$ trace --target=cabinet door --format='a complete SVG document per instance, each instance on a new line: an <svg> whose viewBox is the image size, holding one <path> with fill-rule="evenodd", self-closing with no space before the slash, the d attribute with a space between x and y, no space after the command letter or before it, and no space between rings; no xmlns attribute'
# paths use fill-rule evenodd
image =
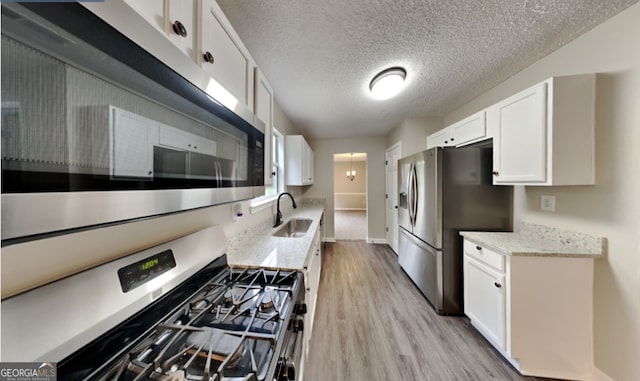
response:
<svg viewBox="0 0 640 381"><path fill-rule="evenodd" d="M547 150L546 144L547 120L547 83L541 83L494 106L493 112L497 113L495 120L497 125L494 149L494 184L516 184L522 182L546 182Z"/></svg>
<svg viewBox="0 0 640 381"><path fill-rule="evenodd" d="M118 177L151 178L153 174L153 153L154 133L157 140L158 129L157 125L145 118L132 113L117 109L112 109L111 138L111 176Z"/></svg>
<svg viewBox="0 0 640 381"><path fill-rule="evenodd" d="M486 137L486 126L485 111L483 110L454 124L449 127L450 133L449 143L452 145L459 146L475 141L479 140Z"/></svg>
<svg viewBox="0 0 640 381"><path fill-rule="evenodd" d="M322 260L321 253L321 248L320 231L318 231L315 236L313 245L310 253L309 254L308 266L306 268L305 277L306 293L307 313L305 316L305 335L306 349L307 353L310 346L315 315L315 311L321 271L321 264Z"/></svg>
<svg viewBox="0 0 640 381"><path fill-rule="evenodd" d="M196 61L195 43L196 39L196 8L193 0L169 0L167 20L168 28L167 32L169 37L173 44L177 46L184 54L188 56L194 61ZM181 25L184 29L186 35L179 34Z"/></svg>
<svg viewBox="0 0 640 381"><path fill-rule="evenodd" d="M303 183L308 185L313 184L314 170L314 157L313 152L310 147L306 141L304 141L304 145L303 168Z"/></svg>
<svg viewBox="0 0 640 381"><path fill-rule="evenodd" d="M442 147L450 145L450 131L447 127L443 129L438 131L432 134L427 137L427 149L438 147Z"/></svg>
<svg viewBox="0 0 640 381"><path fill-rule="evenodd" d="M290 135L285 137L285 146L286 164L285 168L286 174L286 185L298 186L303 185L302 181L303 167L303 139L301 135Z"/></svg>
<svg viewBox="0 0 640 381"><path fill-rule="evenodd" d="M165 11L164 0L146 0L142 1L136 0L125 0L126 3L158 30L163 33L165 33Z"/></svg>
<svg viewBox="0 0 640 381"><path fill-rule="evenodd" d="M472 321L475 326L491 341L498 347L503 350L506 348L505 343L505 333L506 329L505 318L505 297L506 293L503 274L492 270L486 266L472 259L465 255L464 260L464 306L465 313Z"/></svg>
<svg viewBox="0 0 640 381"><path fill-rule="evenodd" d="M264 156L265 174L264 185L270 185L273 183L272 166L273 161L272 142L273 114L273 91L271 86L262 73L258 68L255 68L255 100L254 107L256 116L265 123Z"/></svg>
<svg viewBox="0 0 640 381"><path fill-rule="evenodd" d="M240 44L235 42L223 25L221 13L217 13L215 0L203 0L201 19L202 26L201 45L201 55L210 57L209 61L202 60L202 67L217 81L240 102L246 105L253 105L249 98L248 74L250 67L252 73L251 61L248 55Z"/></svg>
<svg viewBox="0 0 640 381"><path fill-rule="evenodd" d="M313 184L313 160L314 162L313 152L302 135L290 135L285 137L286 149L286 184L294 186L308 185Z"/></svg>

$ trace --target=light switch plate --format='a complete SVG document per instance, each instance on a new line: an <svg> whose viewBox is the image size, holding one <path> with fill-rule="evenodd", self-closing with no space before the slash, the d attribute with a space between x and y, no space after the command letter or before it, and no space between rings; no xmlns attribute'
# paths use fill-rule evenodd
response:
<svg viewBox="0 0 640 381"><path fill-rule="evenodd" d="M554 212L555 210L555 196L551 195L541 195L540 204L540 206L541 210L545 211Z"/></svg>

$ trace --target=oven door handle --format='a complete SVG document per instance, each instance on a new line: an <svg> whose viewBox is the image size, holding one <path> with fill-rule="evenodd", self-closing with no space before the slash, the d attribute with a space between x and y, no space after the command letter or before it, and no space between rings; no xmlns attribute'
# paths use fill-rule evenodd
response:
<svg viewBox="0 0 640 381"><path fill-rule="evenodd" d="M284 354L281 358L280 375L285 379L291 381L297 380L297 369L302 359L302 352L304 325L304 320L298 317L291 320Z"/></svg>

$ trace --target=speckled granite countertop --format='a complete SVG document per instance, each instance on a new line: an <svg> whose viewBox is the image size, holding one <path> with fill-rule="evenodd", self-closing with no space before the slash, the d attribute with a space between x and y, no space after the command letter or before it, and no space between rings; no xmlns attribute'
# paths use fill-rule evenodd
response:
<svg viewBox="0 0 640 381"><path fill-rule="evenodd" d="M606 252L606 238L592 236L587 234L562 230L551 227L523 222L518 232L511 233L499 232L474 232L464 231L460 233L464 238L492 249L514 256L548 256L590 258L599 258L604 256Z"/></svg>
<svg viewBox="0 0 640 381"><path fill-rule="evenodd" d="M315 232L318 228L324 208L324 204L300 203L298 208L283 216L284 222L292 218L306 218L314 220L304 236L292 238L275 237L271 235L278 228L272 228L273 220L269 219L230 238L227 259L230 266L256 267L302 271L306 263L307 255L312 244Z"/></svg>

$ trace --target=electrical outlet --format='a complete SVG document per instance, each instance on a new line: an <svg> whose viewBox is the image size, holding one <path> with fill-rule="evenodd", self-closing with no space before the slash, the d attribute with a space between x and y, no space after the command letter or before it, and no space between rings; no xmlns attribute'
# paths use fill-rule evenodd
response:
<svg viewBox="0 0 640 381"><path fill-rule="evenodd" d="M232 218L234 221L243 216L243 211L242 204L239 202L231 205L232 214Z"/></svg>
<svg viewBox="0 0 640 381"><path fill-rule="evenodd" d="M541 210L545 211L554 212L555 210L555 196L551 195L541 195L540 204L540 206Z"/></svg>

